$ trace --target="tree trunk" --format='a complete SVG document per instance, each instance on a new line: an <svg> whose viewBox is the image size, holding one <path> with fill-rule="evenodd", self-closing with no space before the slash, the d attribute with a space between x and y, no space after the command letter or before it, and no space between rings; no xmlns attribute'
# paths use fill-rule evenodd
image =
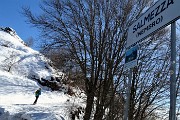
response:
<svg viewBox="0 0 180 120"><path fill-rule="evenodd" d="M94 120L102 120L103 116L103 105L99 104L96 108L96 112L94 118Z"/></svg>
<svg viewBox="0 0 180 120"><path fill-rule="evenodd" d="M92 110L94 103L93 105L94 99L94 95L95 95L93 91L89 92L87 95L87 99L85 111L84 120L90 120Z"/></svg>

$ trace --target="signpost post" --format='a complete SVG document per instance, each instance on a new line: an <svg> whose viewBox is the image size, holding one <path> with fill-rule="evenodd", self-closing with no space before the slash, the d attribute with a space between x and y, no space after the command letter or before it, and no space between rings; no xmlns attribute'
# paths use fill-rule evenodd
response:
<svg viewBox="0 0 180 120"><path fill-rule="evenodd" d="M131 67L129 72L128 79L128 86L125 88L127 88L126 92L127 90L127 96L124 108L124 113L123 120L128 120L129 111L130 99L130 92L132 77L132 69Z"/></svg>
<svg viewBox="0 0 180 120"><path fill-rule="evenodd" d="M171 25L171 61L170 76L170 109L169 116L169 120L176 120L176 24L174 21Z"/></svg>
<svg viewBox="0 0 180 120"><path fill-rule="evenodd" d="M179 19L180 17L180 12L176 12L179 10L180 10L179 5L180 7L180 0L159 0L150 8L136 21L129 27L128 32L127 43L126 47L129 48L132 46L145 39L154 33L170 24L171 24L171 66L170 85L170 103L169 120L176 120L176 25L175 21ZM129 119L127 118L128 113L126 113L124 119L125 120ZM133 66L128 67L131 69L131 67L135 67ZM124 108L127 109L129 108Z"/></svg>

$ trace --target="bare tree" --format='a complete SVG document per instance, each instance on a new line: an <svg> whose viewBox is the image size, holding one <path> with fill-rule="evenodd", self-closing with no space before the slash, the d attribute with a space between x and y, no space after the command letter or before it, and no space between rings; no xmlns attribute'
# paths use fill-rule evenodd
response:
<svg viewBox="0 0 180 120"><path fill-rule="evenodd" d="M84 78L82 72L80 69L80 68L76 63L72 56L71 55L67 50L63 49L56 49L58 48L49 50L46 49L42 50L42 53L47 57L52 60L54 66L65 73L68 79L65 79L67 80L62 82L65 84L70 84L74 86L74 87L78 87L77 86L81 89L85 90L85 89L84 85L85 87Z"/></svg>
<svg viewBox="0 0 180 120"><path fill-rule="evenodd" d="M87 97L84 119L89 120L92 116L92 119L98 120L102 120L105 114L105 110L111 106L111 100L115 100L114 96L116 92L116 88L120 83L122 75L125 46L127 34L127 29L130 24L141 14L143 9L148 6L151 0L53 0L49 1L43 1L44 5L41 5L41 9L45 12L43 14L38 16L34 16L28 8L24 8L24 13L30 23L42 30L42 34L48 41L45 42L47 47L56 48L54 47L59 47L68 49L76 62L80 67L84 77ZM96 107L93 113L92 112L95 103ZM93 100L97 97L96 101Z"/></svg>
<svg viewBox="0 0 180 120"><path fill-rule="evenodd" d="M34 43L34 40L32 36L28 38L25 42L28 47L32 47Z"/></svg>
<svg viewBox="0 0 180 120"><path fill-rule="evenodd" d="M8 72L11 72L12 67L17 63L18 63L17 53L13 52L15 51L10 51L12 52L9 52L8 56L5 56L5 58L3 62L5 64L2 64L3 69Z"/></svg>

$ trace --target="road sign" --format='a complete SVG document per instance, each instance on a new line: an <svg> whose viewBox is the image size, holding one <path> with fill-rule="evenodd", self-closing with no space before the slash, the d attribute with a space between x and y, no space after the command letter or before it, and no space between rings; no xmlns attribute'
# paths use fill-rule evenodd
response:
<svg viewBox="0 0 180 120"><path fill-rule="evenodd" d="M134 46L136 47L133 47L126 51L125 58L125 64L124 68L125 70L129 68L135 67L137 64L137 54L138 46Z"/></svg>
<svg viewBox="0 0 180 120"><path fill-rule="evenodd" d="M142 40L146 38L155 32L164 27L177 20L180 16L180 11L179 13L180 7L180 0L159 0L158 2L149 9L135 22L129 27L128 34L127 43L127 47L131 46Z"/></svg>

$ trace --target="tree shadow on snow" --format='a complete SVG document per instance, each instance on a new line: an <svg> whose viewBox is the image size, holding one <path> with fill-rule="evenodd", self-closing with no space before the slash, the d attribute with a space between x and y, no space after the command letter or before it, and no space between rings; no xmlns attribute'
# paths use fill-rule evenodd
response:
<svg viewBox="0 0 180 120"><path fill-rule="evenodd" d="M15 105L19 106L24 105L34 105L32 104L12 104Z"/></svg>
<svg viewBox="0 0 180 120"><path fill-rule="evenodd" d="M42 120L40 119L47 120L45 119L49 120L65 120L62 116L58 116L58 115L55 116L54 114L50 113L31 113L31 118L34 120ZM57 119L57 117L58 117L58 118ZM59 119L59 118L60 118L61 119Z"/></svg>
<svg viewBox="0 0 180 120"><path fill-rule="evenodd" d="M29 113L27 113L31 116L32 120L65 120L65 118L60 115L57 115L53 113L49 113L41 111L41 108L37 109L39 110L38 113L36 108L35 110L35 106L31 104L13 104L14 105L21 106L23 109L23 106L27 106L28 105L28 109ZM21 110L23 111L28 110L26 108L24 109ZM31 111L37 111L35 112L29 112Z"/></svg>

